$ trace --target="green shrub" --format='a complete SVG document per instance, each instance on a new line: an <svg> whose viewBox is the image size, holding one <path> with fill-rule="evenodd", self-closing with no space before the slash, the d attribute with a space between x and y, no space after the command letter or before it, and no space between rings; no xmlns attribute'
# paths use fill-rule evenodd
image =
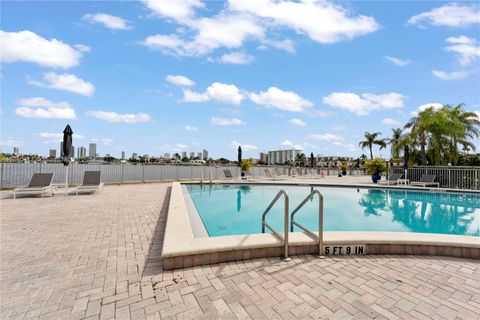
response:
<svg viewBox="0 0 480 320"><path fill-rule="evenodd" d="M382 159L378 158L374 158L373 160L365 161L364 165L362 166L367 170L369 174L374 175L378 175L386 171L387 167L385 163Z"/></svg>

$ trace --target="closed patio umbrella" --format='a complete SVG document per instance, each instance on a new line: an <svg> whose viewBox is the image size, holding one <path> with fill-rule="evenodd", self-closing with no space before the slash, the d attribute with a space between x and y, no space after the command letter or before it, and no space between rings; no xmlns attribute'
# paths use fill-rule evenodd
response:
<svg viewBox="0 0 480 320"><path fill-rule="evenodd" d="M313 152L311 152L310 159L310 167L313 168L314 166L314 157Z"/></svg>
<svg viewBox="0 0 480 320"><path fill-rule="evenodd" d="M409 179L407 177L408 164L409 158L409 148L410 147L406 146L404 148L404 162L403 164L405 179Z"/></svg>
<svg viewBox="0 0 480 320"><path fill-rule="evenodd" d="M67 194L68 188L68 170L71 159L70 157L72 152L72 138L73 132L70 126L68 125L64 128L63 135L63 154L64 156L62 162L67 168L66 169L65 191L66 195Z"/></svg>
<svg viewBox="0 0 480 320"><path fill-rule="evenodd" d="M238 148L238 153L237 158L238 156L238 162L239 166L241 166L242 160L242 149L240 145Z"/></svg>

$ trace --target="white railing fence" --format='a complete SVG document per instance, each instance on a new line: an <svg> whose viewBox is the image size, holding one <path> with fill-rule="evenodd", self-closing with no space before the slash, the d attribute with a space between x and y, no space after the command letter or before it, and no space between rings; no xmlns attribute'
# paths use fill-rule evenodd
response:
<svg viewBox="0 0 480 320"><path fill-rule="evenodd" d="M121 164L93 164L71 163L68 172L69 175L68 180L69 185L77 185L82 182L84 171L101 171L102 181L107 184L114 184L144 182L165 181L198 180L208 181L211 175L213 180L224 178L223 170L226 169L230 170L233 176L240 176L240 171L239 167L233 166L210 166L188 165L143 165ZM28 184L33 173L54 173L53 184L65 184L66 167L59 163L0 163L0 189L8 189ZM274 174L273 169L277 167L281 175L289 175L290 171L288 166L255 166L252 171L252 177L265 177L265 173L264 168L269 168L273 176ZM311 175L312 171L318 175L330 176L338 174L338 170L334 168L301 168L303 175ZM365 174L363 170L350 170L347 175L361 175Z"/></svg>
<svg viewBox="0 0 480 320"><path fill-rule="evenodd" d="M407 171L407 178L411 181L419 181L423 175L427 174L436 176L435 181L440 183L440 187L446 188L459 189L480 190L480 167L460 167L438 166L416 166L412 167L409 167ZM403 173L404 171L403 167L395 167L391 170L395 173Z"/></svg>

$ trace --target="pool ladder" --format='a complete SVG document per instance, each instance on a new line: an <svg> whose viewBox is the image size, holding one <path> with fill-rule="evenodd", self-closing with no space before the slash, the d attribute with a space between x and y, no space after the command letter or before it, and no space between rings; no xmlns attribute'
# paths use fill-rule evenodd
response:
<svg viewBox="0 0 480 320"><path fill-rule="evenodd" d="M294 209L289 217L289 196L285 189L280 190L264 212L262 216L262 233L265 233L265 228L270 229L274 235L283 240L284 246L284 250L283 261L288 261L292 260L288 257L289 239L289 219L290 217L290 232L293 232L294 225L305 231L310 236L318 241L318 257L324 258L323 253L323 194L318 190L312 190L306 198ZM318 195L319 201L319 228L318 235L300 224L294 219L296 213L309 201L316 195ZM266 221L266 216L281 196L284 196L284 233L283 237L271 226Z"/></svg>

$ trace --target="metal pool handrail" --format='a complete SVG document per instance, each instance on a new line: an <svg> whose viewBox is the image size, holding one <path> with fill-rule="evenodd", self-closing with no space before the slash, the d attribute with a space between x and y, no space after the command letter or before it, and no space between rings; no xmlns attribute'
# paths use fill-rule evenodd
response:
<svg viewBox="0 0 480 320"><path fill-rule="evenodd" d="M282 195L285 197L284 203L284 234L283 238L284 244L284 256L283 260L287 262L291 260L288 256L288 237L289 231L288 233L289 203L289 199L288 194L285 189L281 189L277 194L270 204L264 212L262 216L262 233L265 233L265 227L269 228L277 237L282 238L282 236L268 224L265 220L267 214L272 208Z"/></svg>
<svg viewBox="0 0 480 320"><path fill-rule="evenodd" d="M303 230L314 238L318 240L319 251L318 256L323 258L323 205L324 199L322 193L318 190L312 190L308 196L292 211L290 218L290 231L293 232L294 225L295 225ZM313 232L295 221L294 216L316 193L319 199L319 230L317 235Z"/></svg>

